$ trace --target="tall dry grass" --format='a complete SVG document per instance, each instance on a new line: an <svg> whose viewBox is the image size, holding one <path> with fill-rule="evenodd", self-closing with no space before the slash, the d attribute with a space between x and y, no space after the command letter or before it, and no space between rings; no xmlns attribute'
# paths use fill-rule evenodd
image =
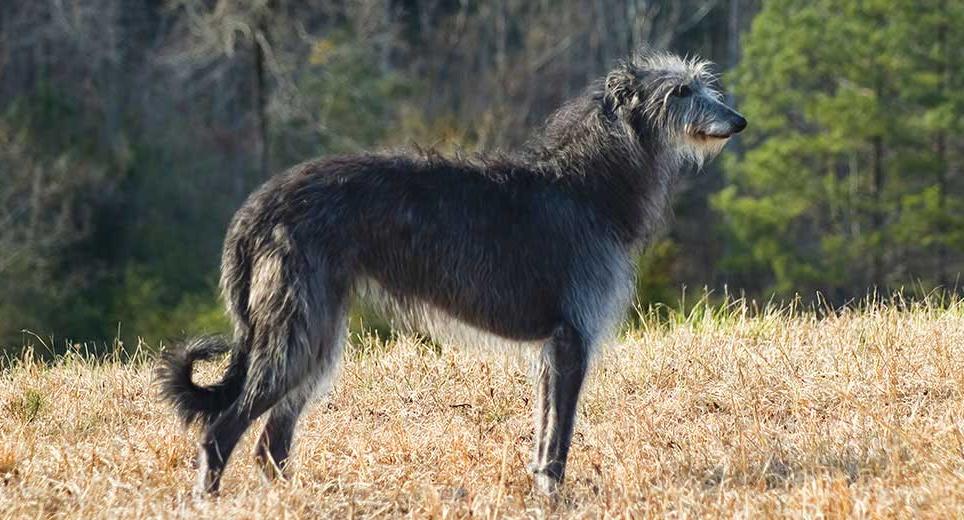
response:
<svg viewBox="0 0 964 520"><path fill-rule="evenodd" d="M370 338L355 342L329 397L319 400L304 418L297 439L293 480L269 485L262 482L250 456L253 435L248 434L228 468L222 497L204 502L191 499L194 432L184 432L153 387L150 356L138 356L132 362L96 361L74 352L45 365L25 355L3 369L0 390L0 512L3 517L139 518L144 517L462 517L467 515L493 517L718 517L956 517L964 508L964 402L964 304L866 304L862 310L819 315L789 308L754 311L739 301L658 320L651 316L602 352L581 400L567 486L557 502L529 495L530 481L525 469L531 440L529 383L524 363L504 363L496 356L443 348L441 353L409 337L386 343ZM202 377L216 378L217 366L204 366Z"/></svg>

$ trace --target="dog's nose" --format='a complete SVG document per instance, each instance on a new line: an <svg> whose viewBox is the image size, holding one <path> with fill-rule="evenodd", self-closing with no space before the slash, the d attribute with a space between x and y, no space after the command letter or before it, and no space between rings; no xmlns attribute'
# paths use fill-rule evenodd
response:
<svg viewBox="0 0 964 520"><path fill-rule="evenodd" d="M747 125L747 122L745 118L737 114L732 122L733 128L733 133L738 133L745 129Z"/></svg>

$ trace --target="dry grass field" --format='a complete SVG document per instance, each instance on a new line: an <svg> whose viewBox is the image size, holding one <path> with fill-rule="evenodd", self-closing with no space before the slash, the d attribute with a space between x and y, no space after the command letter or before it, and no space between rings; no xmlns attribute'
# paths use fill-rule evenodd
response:
<svg viewBox="0 0 964 520"><path fill-rule="evenodd" d="M68 354L46 365L25 357L6 364L0 380L0 514L5 518L128 518L161 517L221 518L424 517L823 517L960 517L964 508L964 304L937 306L872 305L819 318L813 313L787 309L750 312L739 302L641 326L621 336L598 358L582 399L566 488L556 502L531 495L527 470L530 440L530 390L525 363L465 350L437 350L406 337L390 343L356 339L329 396L319 399L304 418L296 442L293 479L269 485L262 482L251 458L253 435L246 436L226 474L222 496L198 502L191 497L194 432L185 432L157 396L149 354L127 363ZM214 378L218 366L203 366L202 377Z"/></svg>

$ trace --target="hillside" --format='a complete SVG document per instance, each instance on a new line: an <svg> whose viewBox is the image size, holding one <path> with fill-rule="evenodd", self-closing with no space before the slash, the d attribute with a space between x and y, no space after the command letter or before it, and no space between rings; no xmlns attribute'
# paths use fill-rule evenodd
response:
<svg viewBox="0 0 964 520"><path fill-rule="evenodd" d="M633 516L863 516L949 516L964 509L964 306L875 306L823 316L788 309L751 312L739 303L661 322L648 321L614 341L595 365L582 400L566 490L558 503L529 495L530 390L525 364L456 349L435 350L409 337L385 344L371 338L356 339L331 394L316 403L300 424L291 482L264 485L251 460L253 435L246 436L226 474L222 497L203 503L191 499L194 432L184 432L153 387L150 355L137 355L133 362L93 361L75 352L46 365L23 357L0 372L0 517L142 518L146 516L223 517L475 516L542 517L553 511L563 517ZM203 366L201 377L215 378L218 366Z"/></svg>

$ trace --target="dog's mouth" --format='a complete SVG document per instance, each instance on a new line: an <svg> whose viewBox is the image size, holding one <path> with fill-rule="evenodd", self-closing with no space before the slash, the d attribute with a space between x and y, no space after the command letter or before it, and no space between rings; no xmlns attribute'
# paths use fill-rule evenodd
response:
<svg viewBox="0 0 964 520"><path fill-rule="evenodd" d="M701 140L723 140L727 139L732 136L728 134L717 134L705 132L695 132L691 134L694 138Z"/></svg>

